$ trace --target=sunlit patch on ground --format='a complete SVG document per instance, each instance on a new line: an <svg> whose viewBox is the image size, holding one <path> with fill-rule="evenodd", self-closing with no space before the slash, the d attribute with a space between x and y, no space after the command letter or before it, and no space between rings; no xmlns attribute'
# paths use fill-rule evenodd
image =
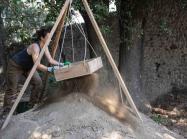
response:
<svg viewBox="0 0 187 139"><path fill-rule="evenodd" d="M169 94L163 96L157 99L153 105L151 118L158 123L165 125L165 126L183 136L186 138L187 138L187 95L185 91L181 91L183 92L173 92Z"/></svg>
<svg viewBox="0 0 187 139"><path fill-rule="evenodd" d="M122 139L123 137L119 134L121 133L115 131L113 132L109 135L103 137L100 139Z"/></svg>

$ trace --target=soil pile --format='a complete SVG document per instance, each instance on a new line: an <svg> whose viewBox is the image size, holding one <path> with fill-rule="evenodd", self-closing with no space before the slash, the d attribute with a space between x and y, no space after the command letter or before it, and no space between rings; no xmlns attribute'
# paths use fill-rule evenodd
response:
<svg viewBox="0 0 187 139"><path fill-rule="evenodd" d="M21 114L14 116L6 129L0 133L1 139L176 139L184 139L176 134L171 132L165 128L157 124L147 117L142 114L143 122L142 124L138 119L134 124L128 122L132 120L120 121L100 109L90 102L81 94L73 93L59 100L49 104L46 104L37 108Z"/></svg>

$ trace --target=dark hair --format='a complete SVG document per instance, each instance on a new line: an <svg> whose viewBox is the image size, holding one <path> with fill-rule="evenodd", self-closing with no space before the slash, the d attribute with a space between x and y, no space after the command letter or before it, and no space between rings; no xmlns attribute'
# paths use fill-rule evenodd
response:
<svg viewBox="0 0 187 139"><path fill-rule="evenodd" d="M41 39L41 37L45 37L48 32L49 34L52 28L52 26L42 26L39 30L38 29L34 35L33 34L33 39L36 41L40 41Z"/></svg>

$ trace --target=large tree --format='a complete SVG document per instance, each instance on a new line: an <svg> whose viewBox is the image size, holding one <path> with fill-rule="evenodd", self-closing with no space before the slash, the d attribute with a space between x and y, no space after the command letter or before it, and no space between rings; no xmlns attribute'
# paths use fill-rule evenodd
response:
<svg viewBox="0 0 187 139"><path fill-rule="evenodd" d="M146 17L145 19L146 14L145 7L141 5L142 2L147 0L120 0L118 4L119 21L120 31L120 37L121 41L119 55L119 69L122 76L126 83L128 89L136 105L140 110L145 112L148 110L145 104L149 104L146 99L144 94L142 91L142 70L143 58L144 36L144 28L146 21Z"/></svg>
<svg viewBox="0 0 187 139"><path fill-rule="evenodd" d="M4 85L2 83L4 82L5 76L5 72L2 71L5 71L6 67L6 62L5 47L5 35L6 37L5 32L3 21L3 11L6 6L6 3L1 3L0 6L0 85Z"/></svg>

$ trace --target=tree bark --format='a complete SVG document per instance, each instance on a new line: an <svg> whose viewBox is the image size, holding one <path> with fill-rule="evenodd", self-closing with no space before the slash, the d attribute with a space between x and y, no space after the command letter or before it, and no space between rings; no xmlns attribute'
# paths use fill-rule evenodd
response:
<svg viewBox="0 0 187 139"><path fill-rule="evenodd" d="M5 31L3 23L3 19L0 17L0 85L2 85L5 81L5 74L7 62L5 61L7 61L6 59L5 46L5 42L4 44L5 40ZM3 7L0 7L0 16L3 10Z"/></svg>
<svg viewBox="0 0 187 139"><path fill-rule="evenodd" d="M143 56L144 35L141 35L141 37L139 37L141 33L141 32L144 28L145 23L145 19L142 19L142 21L138 20L133 24L135 20L132 17L129 13L132 9L131 5L132 1L133 0L124 0L126 1L121 0L118 6L119 12L119 16L120 36L121 42L120 46L119 61L119 70L121 74L127 85L127 87L136 105L139 109L139 110L144 112L148 112L150 110L145 106L149 105L149 104L142 91L142 81L141 76L142 72ZM132 27L133 29L135 26L135 31L132 31Z"/></svg>

